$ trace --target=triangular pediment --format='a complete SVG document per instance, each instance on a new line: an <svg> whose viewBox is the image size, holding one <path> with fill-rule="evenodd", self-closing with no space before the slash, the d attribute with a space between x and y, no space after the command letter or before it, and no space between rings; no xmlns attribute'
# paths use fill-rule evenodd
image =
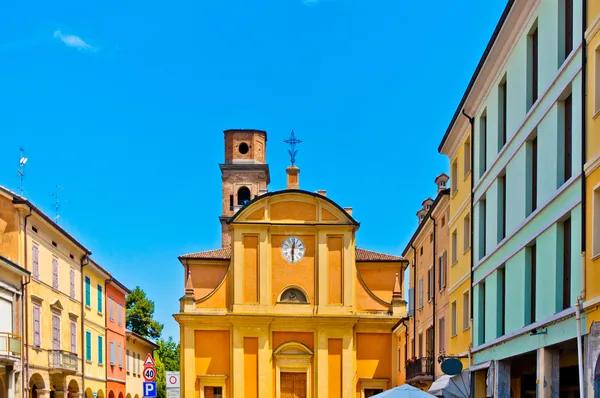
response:
<svg viewBox="0 0 600 398"><path fill-rule="evenodd" d="M55 300L51 302L50 307L53 311L57 312L61 312L64 308L62 304L59 299L55 299Z"/></svg>

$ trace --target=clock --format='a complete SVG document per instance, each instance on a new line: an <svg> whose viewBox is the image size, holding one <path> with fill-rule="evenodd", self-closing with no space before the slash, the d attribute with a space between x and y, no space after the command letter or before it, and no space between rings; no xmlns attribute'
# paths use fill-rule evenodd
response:
<svg viewBox="0 0 600 398"><path fill-rule="evenodd" d="M282 254L285 260L290 263L296 263L302 259L305 253L306 249L303 242L300 238L294 236L290 236L283 242L282 247Z"/></svg>

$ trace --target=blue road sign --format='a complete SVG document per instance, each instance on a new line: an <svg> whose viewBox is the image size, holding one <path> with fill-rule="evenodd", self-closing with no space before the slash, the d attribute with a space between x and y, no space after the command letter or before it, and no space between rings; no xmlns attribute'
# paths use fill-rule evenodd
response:
<svg viewBox="0 0 600 398"><path fill-rule="evenodd" d="M143 396L146 397L153 397L153 398L157 396L156 383L154 382L143 382Z"/></svg>

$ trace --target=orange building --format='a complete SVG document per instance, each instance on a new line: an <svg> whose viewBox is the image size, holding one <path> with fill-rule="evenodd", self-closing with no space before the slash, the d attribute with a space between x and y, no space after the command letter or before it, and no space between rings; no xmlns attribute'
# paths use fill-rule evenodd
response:
<svg viewBox="0 0 600 398"><path fill-rule="evenodd" d="M106 374L108 398L125 398L126 394L126 383L127 379L126 375L125 352L126 348L125 296L131 292L115 279L111 278L106 283L106 315L106 345L108 358Z"/></svg>
<svg viewBox="0 0 600 398"><path fill-rule="evenodd" d="M352 216L352 208L343 208L327 197L325 191L311 192L299 190L299 168L290 165L287 170L287 190L266 192L269 174L266 158L266 132L253 130L227 130L225 134L225 164L221 166L223 177L222 248L179 256L184 267L185 293L180 302L180 312L174 316L180 325L181 339L181 392L183 398L356 397L368 397L393 387L398 372L397 343L391 330L406 314L406 303L402 297L400 272L405 262L403 258L356 248L355 239L359 224Z"/></svg>

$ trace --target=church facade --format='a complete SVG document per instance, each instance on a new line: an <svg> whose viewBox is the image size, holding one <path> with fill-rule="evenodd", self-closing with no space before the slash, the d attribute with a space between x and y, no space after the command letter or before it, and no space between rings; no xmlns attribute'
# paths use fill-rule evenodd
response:
<svg viewBox="0 0 600 398"><path fill-rule="evenodd" d="M351 208L343 208L326 196L326 191L310 192L299 189L299 169L293 165L287 168L287 190L267 192L270 176L266 158L267 132L255 130L226 130L225 135L225 163L221 165L223 185L223 211L220 218L223 237L221 248L179 256L186 292L180 300L180 312L174 316L180 325L181 359L181 392L184 398L243 398L368 397L393 387L400 369L397 342L391 330L406 316L406 302L403 297L401 271L406 262L404 258L357 248L355 242L359 224L353 217Z"/></svg>

